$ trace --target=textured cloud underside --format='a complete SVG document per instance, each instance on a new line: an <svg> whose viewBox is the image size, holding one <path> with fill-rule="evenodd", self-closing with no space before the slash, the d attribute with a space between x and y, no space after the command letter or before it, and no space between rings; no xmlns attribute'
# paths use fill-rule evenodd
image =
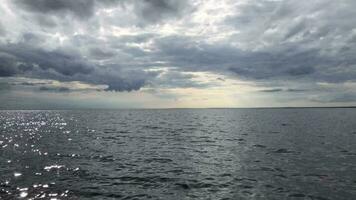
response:
<svg viewBox="0 0 356 200"><path fill-rule="evenodd" d="M356 12L356 3L349 0L334 1L330 0L301 1L281 0L246 0L242 1L226 0L221 1L197 0L61 0L54 1L39 0L5 0L0 6L0 77L21 77L69 82L77 81L95 85L106 85L106 91L135 91L144 87L157 88L205 88L214 87L216 83L199 83L189 72L205 72L234 79L255 82L268 89L261 89L260 93L296 93L311 92L325 94L325 87L319 84L334 84L344 88L345 83L354 83L356 76ZM332 94L322 99L326 101L354 101L356 95L348 94L333 87L329 90ZM66 89L43 88L44 91L66 92ZM353 93L354 89L347 89L348 93Z"/></svg>

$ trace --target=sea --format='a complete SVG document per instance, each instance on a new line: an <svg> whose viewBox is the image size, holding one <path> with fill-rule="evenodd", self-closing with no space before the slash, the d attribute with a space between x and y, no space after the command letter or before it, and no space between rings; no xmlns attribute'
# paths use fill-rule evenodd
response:
<svg viewBox="0 0 356 200"><path fill-rule="evenodd" d="M133 199L195 200L274 199L347 200L356 199L356 109L348 108L295 108L261 109L215 109L109 110L57 110L35 111L0 111L0 199Z"/></svg>

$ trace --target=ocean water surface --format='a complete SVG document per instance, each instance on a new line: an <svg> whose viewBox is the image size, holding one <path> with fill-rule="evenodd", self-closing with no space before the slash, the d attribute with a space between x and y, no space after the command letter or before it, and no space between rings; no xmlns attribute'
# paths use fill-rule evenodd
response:
<svg viewBox="0 0 356 200"><path fill-rule="evenodd" d="M47 111L0 111L0 199L172 199L211 199L215 200L242 199L308 199L315 200L356 199L356 109L315 108L313 109L179 109L157 110L113 110Z"/></svg>

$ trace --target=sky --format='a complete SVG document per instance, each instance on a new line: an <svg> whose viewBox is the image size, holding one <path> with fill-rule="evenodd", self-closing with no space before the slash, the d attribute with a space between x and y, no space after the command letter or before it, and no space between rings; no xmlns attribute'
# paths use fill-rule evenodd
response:
<svg viewBox="0 0 356 200"><path fill-rule="evenodd" d="M356 106L356 1L352 0L216 0L17 0L1 0L0 10L0 109L123 108L188 108L233 107L345 106Z"/></svg>

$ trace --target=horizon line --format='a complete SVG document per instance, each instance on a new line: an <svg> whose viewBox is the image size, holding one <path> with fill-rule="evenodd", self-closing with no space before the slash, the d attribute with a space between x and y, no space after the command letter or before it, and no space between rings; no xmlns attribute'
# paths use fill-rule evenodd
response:
<svg viewBox="0 0 356 200"><path fill-rule="evenodd" d="M342 109L351 108L356 108L356 106L285 106L281 107L208 107L204 108L194 107L180 107L174 108L176 107L158 108L133 108L135 107L129 108L63 108L43 109L0 109L0 111L54 111L59 110L57 111L74 110L177 110L182 109L180 110L191 109L202 109L200 110L207 109L310 109L317 108L328 109L332 108L336 109L338 108Z"/></svg>

